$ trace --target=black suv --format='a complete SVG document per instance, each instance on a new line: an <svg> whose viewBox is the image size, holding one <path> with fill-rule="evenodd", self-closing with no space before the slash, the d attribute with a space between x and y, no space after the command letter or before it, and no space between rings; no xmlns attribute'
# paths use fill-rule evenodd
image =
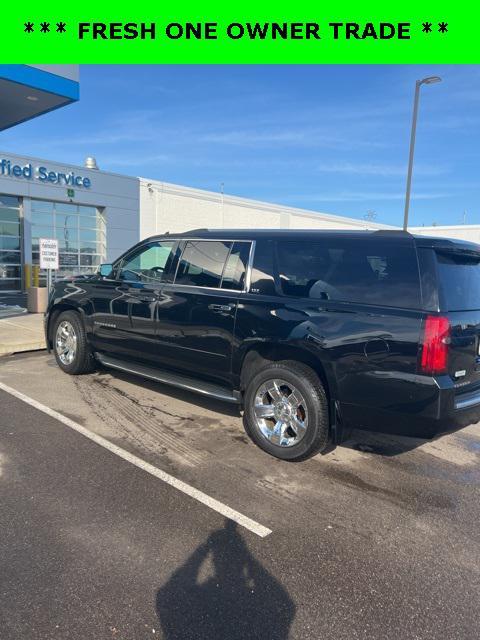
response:
<svg viewBox="0 0 480 640"><path fill-rule="evenodd" d="M480 246L466 242L416 236L397 231L351 232L304 230L198 230L187 233L158 236L140 242L111 265L101 265L98 274L58 281L50 296L45 325L48 348L53 349L58 365L70 375L91 372L99 364L242 405L246 432L265 451L284 460L301 460L340 440L346 427L352 426L428 438L480 417Z"/></svg>

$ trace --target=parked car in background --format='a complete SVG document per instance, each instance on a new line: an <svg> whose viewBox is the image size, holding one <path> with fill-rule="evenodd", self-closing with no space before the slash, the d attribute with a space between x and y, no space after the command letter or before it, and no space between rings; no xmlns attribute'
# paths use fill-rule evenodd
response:
<svg viewBox="0 0 480 640"><path fill-rule="evenodd" d="M45 323L47 343L62 370L73 375L90 372L100 364L241 405L247 434L265 451L283 460L302 460L341 440L345 428L352 426L427 438L480 417L480 245L456 241L416 236L397 231L349 232L306 230L198 230L187 233L162 235L143 240L110 265L102 265L97 275L57 282L50 297Z"/></svg>

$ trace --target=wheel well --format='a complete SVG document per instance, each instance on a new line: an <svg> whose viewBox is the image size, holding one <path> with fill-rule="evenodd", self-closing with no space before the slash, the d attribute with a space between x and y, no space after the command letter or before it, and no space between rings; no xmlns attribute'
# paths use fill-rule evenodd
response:
<svg viewBox="0 0 480 640"><path fill-rule="evenodd" d="M251 348L246 354L243 359L240 377L240 386L242 394L250 379L257 371L270 363L285 360L291 360L305 364L315 371L323 385L328 398L330 398L330 394L328 380L325 370L321 362L310 352L290 345L262 344Z"/></svg>
<svg viewBox="0 0 480 640"><path fill-rule="evenodd" d="M61 313L65 311L72 311L80 314L76 307L65 303L60 303L62 304L57 305L50 311L49 315L47 331L47 336L48 344L49 348L52 348L52 331L56 320Z"/></svg>

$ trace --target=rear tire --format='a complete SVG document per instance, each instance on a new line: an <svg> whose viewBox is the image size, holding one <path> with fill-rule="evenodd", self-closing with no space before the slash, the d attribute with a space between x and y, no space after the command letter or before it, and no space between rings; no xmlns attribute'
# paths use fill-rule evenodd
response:
<svg viewBox="0 0 480 640"><path fill-rule="evenodd" d="M280 361L269 364L256 373L247 386L244 397L244 425L247 435L261 448L268 453L282 460L297 461L306 459L327 448L330 441L329 407L326 392L318 376L310 367L295 361Z"/></svg>
<svg viewBox="0 0 480 640"><path fill-rule="evenodd" d="M87 340L85 330L82 319L79 314L73 311L66 311L61 313L55 321L53 335L53 350L58 366L65 372L71 375L79 375L89 373L95 370L96 366L96 362L94 358L89 344Z"/></svg>

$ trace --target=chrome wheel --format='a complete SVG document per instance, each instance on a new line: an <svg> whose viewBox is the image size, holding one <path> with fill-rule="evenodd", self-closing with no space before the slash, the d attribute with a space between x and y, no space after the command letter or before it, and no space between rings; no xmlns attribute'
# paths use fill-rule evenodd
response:
<svg viewBox="0 0 480 640"><path fill-rule="evenodd" d="M280 379L273 379L265 382L259 387L255 395L254 413L256 424L263 436L273 444L282 447L288 447L298 444L306 434L308 416L306 403L301 393L292 384Z"/></svg>
<svg viewBox="0 0 480 640"><path fill-rule="evenodd" d="M77 336L73 325L68 321L64 320L57 327L55 344L56 348L56 352L61 362L65 365L69 365L74 361L77 351Z"/></svg>

